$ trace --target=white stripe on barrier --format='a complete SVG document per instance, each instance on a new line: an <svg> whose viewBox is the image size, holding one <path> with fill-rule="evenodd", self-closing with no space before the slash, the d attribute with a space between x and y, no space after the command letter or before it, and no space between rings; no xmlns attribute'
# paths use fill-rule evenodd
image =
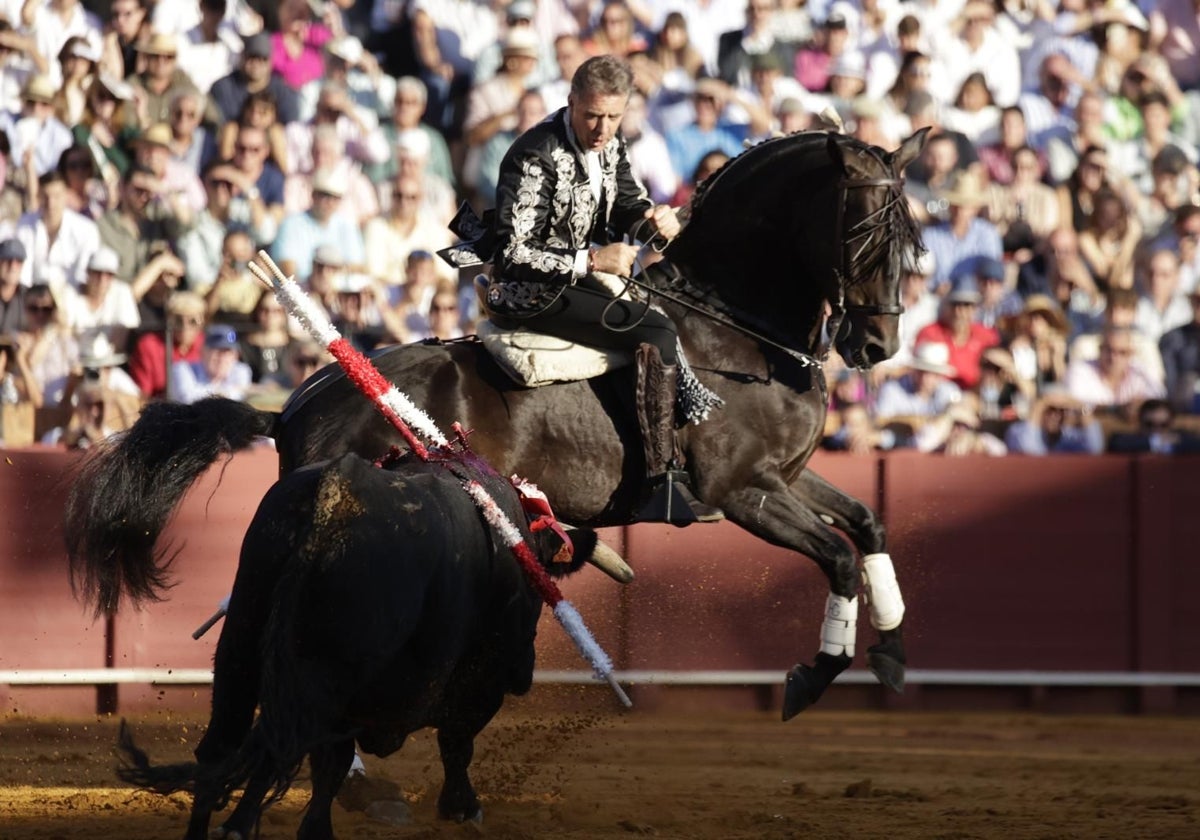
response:
<svg viewBox="0 0 1200 840"><path fill-rule="evenodd" d="M1200 673L1143 672L997 671L975 670L911 669L906 672L906 683L914 685L1133 687L1200 687ZM0 670L0 683L14 686L123 684L198 685L212 683L212 672L208 669L95 668L91 669L24 669ZM614 675L619 683L637 685L713 685L748 686L781 684L785 670L752 671L673 671L637 670L615 671ZM538 670L534 674L535 683L599 684L591 670ZM843 684L875 684L875 678L868 670L853 670L842 673L836 681Z"/></svg>

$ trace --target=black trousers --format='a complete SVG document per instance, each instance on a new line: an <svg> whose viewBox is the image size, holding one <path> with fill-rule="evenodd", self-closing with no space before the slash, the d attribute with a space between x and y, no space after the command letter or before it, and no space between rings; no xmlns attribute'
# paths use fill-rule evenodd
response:
<svg viewBox="0 0 1200 840"><path fill-rule="evenodd" d="M594 279L586 276L575 285L566 287L556 301L537 315L521 319L521 324L541 333L606 349L634 351L641 343L656 345L665 365L676 365L676 327L670 319L640 302L613 298L612 294Z"/></svg>

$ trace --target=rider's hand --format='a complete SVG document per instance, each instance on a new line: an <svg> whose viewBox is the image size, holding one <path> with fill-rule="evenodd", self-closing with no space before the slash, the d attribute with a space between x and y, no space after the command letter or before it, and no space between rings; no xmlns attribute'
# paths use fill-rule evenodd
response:
<svg viewBox="0 0 1200 840"><path fill-rule="evenodd" d="M593 252L592 267L594 271L599 271L626 277L631 276L633 265L639 250L636 246L618 242L601 247Z"/></svg>
<svg viewBox="0 0 1200 840"><path fill-rule="evenodd" d="M657 234L669 242L677 236L682 228L678 219L675 208L664 204L660 204L646 211L645 218L652 220Z"/></svg>

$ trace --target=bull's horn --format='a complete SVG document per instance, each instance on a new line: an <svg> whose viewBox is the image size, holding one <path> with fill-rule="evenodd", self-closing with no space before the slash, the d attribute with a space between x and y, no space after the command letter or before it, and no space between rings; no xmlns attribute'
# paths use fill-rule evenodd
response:
<svg viewBox="0 0 1200 840"><path fill-rule="evenodd" d="M619 583L628 584L634 579L634 571L614 549L597 539L595 547L587 562L595 567ZM564 523L564 528L569 531L576 529Z"/></svg>

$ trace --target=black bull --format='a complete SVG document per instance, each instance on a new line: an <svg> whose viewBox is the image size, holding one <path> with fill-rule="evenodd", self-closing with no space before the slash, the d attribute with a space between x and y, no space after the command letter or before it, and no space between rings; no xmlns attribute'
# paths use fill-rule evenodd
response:
<svg viewBox="0 0 1200 840"><path fill-rule="evenodd" d="M228 614L215 654L212 719L192 764L154 767L126 734L124 780L162 792L187 789L195 793L187 840L206 838L210 815L244 784L245 794L224 827L225 837L249 837L265 799L285 792L307 754L311 760L313 795L298 835L305 840L332 837L330 806L352 762L355 740L367 754L385 756L399 749L410 732L435 726L446 779L437 803L440 816L458 819L477 819L481 808L468 776L475 737L498 711L506 693L522 694L531 687L534 664L534 638L542 604L516 561L463 490L461 478L442 465L409 459L383 470L353 454L301 469L282 477L265 496L245 536ZM576 555L571 564L549 564L561 541L548 529L530 537L515 489L491 472L458 463L455 470L481 482L523 533L541 561L559 574L575 570L596 544L594 531L575 531Z"/></svg>

